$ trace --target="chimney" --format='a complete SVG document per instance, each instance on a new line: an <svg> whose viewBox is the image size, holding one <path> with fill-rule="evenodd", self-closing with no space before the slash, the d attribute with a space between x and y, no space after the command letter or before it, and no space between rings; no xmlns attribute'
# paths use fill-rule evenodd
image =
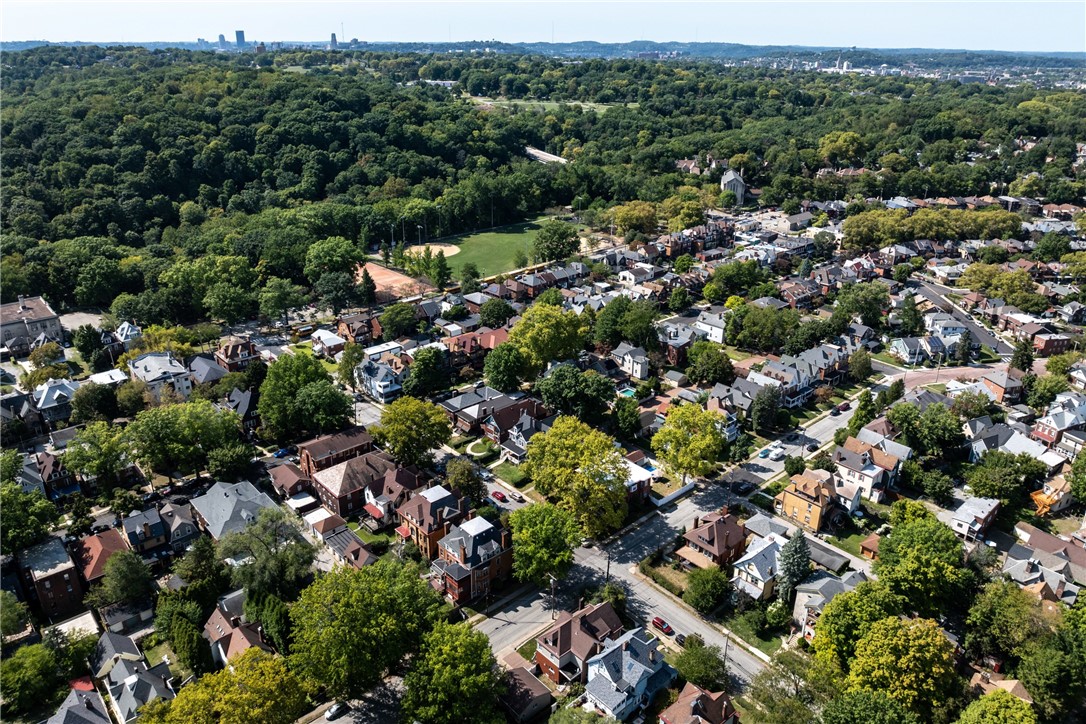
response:
<svg viewBox="0 0 1086 724"><path fill-rule="evenodd" d="M462 540L461 540L459 544L459 558L461 562L466 561L466 549Z"/></svg>
<svg viewBox="0 0 1086 724"><path fill-rule="evenodd" d="M629 649L629 641L625 641L623 644L623 648L622 646L623 651L628 651Z"/></svg>
<svg viewBox="0 0 1086 724"><path fill-rule="evenodd" d="M726 517L729 513L729 509L727 505L725 505L721 507L720 513L722 517Z"/></svg>
<svg viewBox="0 0 1086 724"><path fill-rule="evenodd" d="M26 310L27 308L25 304L25 295L18 295L19 310Z"/></svg>
<svg viewBox="0 0 1086 724"><path fill-rule="evenodd" d="M234 616L230 618L230 623L233 628L236 628L240 626L240 617Z"/></svg>
<svg viewBox="0 0 1086 724"><path fill-rule="evenodd" d="M700 520L698 516L695 516L693 520L692 527L692 529L695 529L699 527Z"/></svg>

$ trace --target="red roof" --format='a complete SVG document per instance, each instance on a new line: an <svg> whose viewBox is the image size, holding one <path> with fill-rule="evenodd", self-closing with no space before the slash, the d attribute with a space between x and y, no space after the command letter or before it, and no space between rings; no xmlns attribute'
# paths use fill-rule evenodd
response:
<svg viewBox="0 0 1086 724"><path fill-rule="evenodd" d="M97 579L104 575L105 564L114 553L125 550L127 546L123 537L117 529L110 529L101 533L83 538L79 558L84 577L89 582Z"/></svg>
<svg viewBox="0 0 1086 724"><path fill-rule="evenodd" d="M372 504L364 504L364 510L371 515L374 519L381 519L384 515L382 511L378 508Z"/></svg>
<svg viewBox="0 0 1086 724"><path fill-rule="evenodd" d="M402 537L406 539L410 537L410 530L405 524L404 526L400 526L395 529L396 533L397 533Z"/></svg>

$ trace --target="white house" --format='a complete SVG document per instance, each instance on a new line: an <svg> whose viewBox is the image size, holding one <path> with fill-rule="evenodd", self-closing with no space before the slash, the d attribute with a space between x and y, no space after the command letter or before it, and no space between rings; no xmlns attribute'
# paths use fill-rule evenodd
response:
<svg viewBox="0 0 1086 724"><path fill-rule="evenodd" d="M719 344L723 344L727 321L728 314L727 310L719 309L715 311L711 309L700 312L698 318L693 322L693 327L704 332L708 340Z"/></svg>
<svg viewBox="0 0 1086 724"><path fill-rule="evenodd" d="M602 652L587 660L587 684L584 691L587 701L608 716L621 721L628 719L637 711L651 703L657 693L666 688L674 680L676 673L664 660L664 655L658 650L659 640L649 635L643 628L639 627L628 632L616 639L603 642L605 648Z"/></svg>
<svg viewBox="0 0 1086 724"><path fill-rule="evenodd" d="M637 379L644 380L649 377L650 366L648 357L644 349L640 347L634 347L624 342L612 351L612 356L624 372Z"/></svg>
<svg viewBox="0 0 1086 724"><path fill-rule="evenodd" d="M183 399L187 400L192 392L192 377L190 372L185 366L175 359L171 352L153 352L144 354L132 360L128 364L131 377L145 382L156 399L160 397L164 388L168 385Z"/></svg>

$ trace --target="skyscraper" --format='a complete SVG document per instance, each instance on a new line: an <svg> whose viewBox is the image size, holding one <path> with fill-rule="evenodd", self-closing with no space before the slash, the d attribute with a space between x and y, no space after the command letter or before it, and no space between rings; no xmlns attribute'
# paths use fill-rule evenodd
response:
<svg viewBox="0 0 1086 724"><path fill-rule="evenodd" d="M224 51L227 47L227 42L223 34L219 34L218 39L218 47Z"/></svg>
<svg viewBox="0 0 1086 724"><path fill-rule="evenodd" d="M332 32L330 42L330 49L334 50L338 48L337 38L335 33Z"/></svg>
<svg viewBox="0 0 1086 724"><path fill-rule="evenodd" d="M241 49L247 47L245 38L245 34L243 30L235 30L236 36L236 45L238 49Z"/></svg>

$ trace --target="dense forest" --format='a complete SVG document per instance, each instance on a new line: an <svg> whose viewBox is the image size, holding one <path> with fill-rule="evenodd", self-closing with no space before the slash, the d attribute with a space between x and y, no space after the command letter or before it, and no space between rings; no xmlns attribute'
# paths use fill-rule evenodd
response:
<svg viewBox="0 0 1086 724"><path fill-rule="evenodd" d="M674 161L710 152L740 170L768 206L799 199L982 194L1005 188L1063 203L1083 196L1083 182L1074 176L1075 142L1086 140L1086 94L1021 87L1011 89L903 78L846 76L726 68L714 63L596 60L572 63L535 56L296 52L232 55L174 50L50 46L5 55L2 171L3 297L42 293L59 306L108 305L122 293L124 311L148 323L250 313L270 279L311 287L319 281L306 273L308 248L316 241L340 236L363 251L392 240L431 238L517 220L558 204L599 209L635 200L663 202L685 184L714 189L716 177L682 175ZM523 155L527 144L571 159L567 165L542 165ZM848 167L874 171L847 179L817 171ZM452 91L420 80L458 80ZM463 91L504 100L484 104Z"/></svg>

